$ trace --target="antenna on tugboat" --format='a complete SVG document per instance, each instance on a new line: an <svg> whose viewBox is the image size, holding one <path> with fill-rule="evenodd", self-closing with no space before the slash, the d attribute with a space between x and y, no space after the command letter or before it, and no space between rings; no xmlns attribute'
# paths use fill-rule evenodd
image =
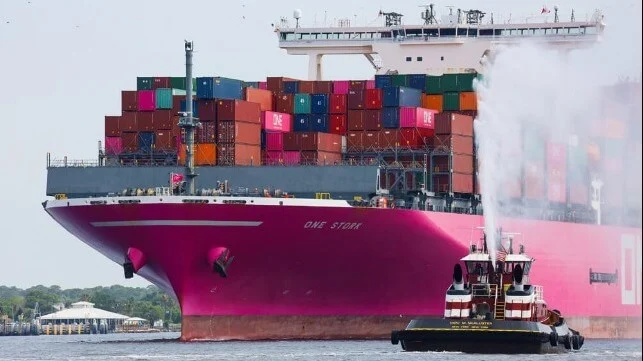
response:
<svg viewBox="0 0 643 361"><path fill-rule="evenodd" d="M185 165L186 191L188 195L195 195L195 181L196 175L194 165L194 133L195 128L200 126L198 119L193 116L193 105L192 96L193 92L192 75L192 65L193 42L185 40L186 74L185 78L186 96L186 101L185 111L181 113L178 126L185 130L186 145L186 160Z"/></svg>

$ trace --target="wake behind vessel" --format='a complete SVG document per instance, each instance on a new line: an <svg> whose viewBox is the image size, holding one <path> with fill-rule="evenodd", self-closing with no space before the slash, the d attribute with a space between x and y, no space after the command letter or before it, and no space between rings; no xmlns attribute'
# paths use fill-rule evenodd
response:
<svg viewBox="0 0 643 361"><path fill-rule="evenodd" d="M199 78L194 105L174 93L174 78L139 78L139 91L126 93L116 129L106 126L106 141L122 140L120 152L103 152L98 168L49 167L47 193L58 197L44 203L45 210L71 233L125 268L126 278L138 274L178 298L183 314L183 339L388 338L390 330L402 328L413 318L443 314L443 295L436 283L449 284L443 270L467 252L470 229L483 224L475 183L473 168L472 117L450 103L450 97L471 93L472 72L437 76L377 75L374 82L306 82L270 77L262 86L221 78ZM640 226L579 224L583 214L594 220L594 210L570 196L552 208L540 220L514 217L502 220L505 227L522 230L533 255L547 265L531 276L553 294L559 308L573 327L589 337L640 337ZM421 26L416 29L438 29L437 36L400 37L399 28L357 29L298 29L291 40L287 29L278 30L280 43L340 46L354 40L403 48L412 43L426 57L457 42L469 64L479 64L478 45L508 39L513 30L543 32L543 39L572 46L596 38L603 25L595 22L495 26L468 24L465 40L454 23L452 36L444 26ZM274 159L258 142L262 113L265 138L280 132L281 149ZM334 113L330 104L313 113L312 99L344 99L344 107ZM274 101L258 104L248 100L250 89L266 90ZM175 133L177 147L161 152L161 134ZM381 60L405 74L406 58L388 61L386 55ZM561 271L580 281L562 286L554 282ZM450 112L429 106L429 96L434 100L439 93ZM366 94L383 97L386 91L394 100L365 102ZM374 115L376 130L364 130L366 113ZM225 179L245 189L215 186L215 181ZM191 92L191 68L182 83L186 93ZM183 173L186 183L177 187L171 173ZM569 254L583 253L582 261L564 262ZM469 135L456 132L456 124L469 124ZM397 114L397 121L384 124L383 113ZM330 118L343 120L336 129L323 121ZM578 297L601 301L577 306ZM463 151L457 143L469 141L472 149ZM446 139L439 139L438 126L447 130ZM361 143L343 141L353 135L360 136ZM185 132L174 132L174 123L184 125ZM167 114L180 114L180 118L165 122ZM195 111L201 124L194 136ZM530 207L542 210L544 197ZM562 185L568 189L582 189L582 184ZM415 94L415 98L401 97L401 90ZM435 281L418 284L429 273ZM150 138L147 126L160 127ZM263 189L267 184L290 193ZM349 124L361 124L361 129L348 131ZM377 139L366 146L364 137ZM72 176L85 184L73 185ZM134 147L125 140L138 139ZM412 77L419 91L412 91ZM297 129L299 119L306 128ZM198 172L199 187L193 181ZM587 182L584 195L590 197ZM191 42L185 52L191 55Z"/></svg>

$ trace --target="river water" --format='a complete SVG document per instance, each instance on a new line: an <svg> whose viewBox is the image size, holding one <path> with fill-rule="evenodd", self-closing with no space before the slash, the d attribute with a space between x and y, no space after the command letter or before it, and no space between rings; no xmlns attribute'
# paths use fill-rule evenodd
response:
<svg viewBox="0 0 643 361"><path fill-rule="evenodd" d="M0 337L0 361L29 360L82 361L97 360L151 360L185 361L198 360L251 360L272 361L283 360L322 361L326 360L359 361L432 360L550 360L641 360L643 355L641 341L617 340L587 340L580 351L559 355L469 355L457 353L403 353L399 345L393 345L387 341L285 341L263 342L207 342L185 343L177 341L179 333L157 333L155 334L125 334L48 336Z"/></svg>

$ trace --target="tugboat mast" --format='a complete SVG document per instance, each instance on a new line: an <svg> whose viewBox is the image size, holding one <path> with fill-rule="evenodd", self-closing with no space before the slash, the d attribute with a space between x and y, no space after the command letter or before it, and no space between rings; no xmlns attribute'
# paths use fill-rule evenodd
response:
<svg viewBox="0 0 643 361"><path fill-rule="evenodd" d="M185 81L186 93L186 100L185 110L181 115L179 122L179 127L183 128L185 133L186 151L185 174L186 184L186 191L188 195L195 195L195 179L197 175L194 166L194 134L195 128L200 126L198 119L193 116L193 105L192 96L193 92L192 73L192 65L193 42L185 40L186 71Z"/></svg>

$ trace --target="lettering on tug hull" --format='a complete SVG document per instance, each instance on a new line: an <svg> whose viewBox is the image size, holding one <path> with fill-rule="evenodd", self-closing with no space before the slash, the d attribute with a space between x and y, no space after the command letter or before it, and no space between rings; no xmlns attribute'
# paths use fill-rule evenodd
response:
<svg viewBox="0 0 643 361"><path fill-rule="evenodd" d="M309 221L304 224L304 229L318 229L341 230L359 230L363 223L357 222L337 222L315 221Z"/></svg>

